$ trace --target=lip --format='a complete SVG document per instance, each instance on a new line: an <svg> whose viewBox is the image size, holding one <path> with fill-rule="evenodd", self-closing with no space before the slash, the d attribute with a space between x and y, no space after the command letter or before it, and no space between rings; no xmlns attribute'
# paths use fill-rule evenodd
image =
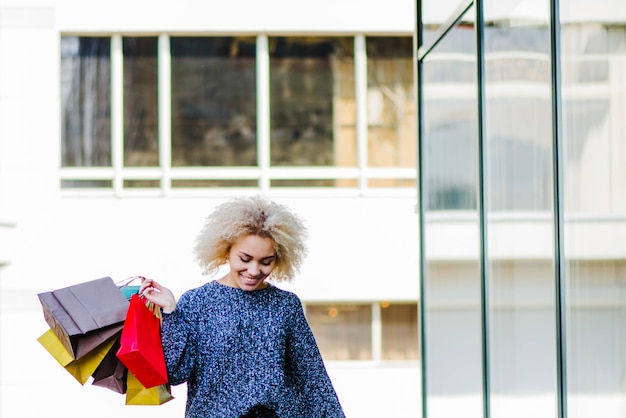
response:
<svg viewBox="0 0 626 418"><path fill-rule="evenodd" d="M253 278L242 275L240 275L240 276L246 284L250 284L251 285L256 284L262 279L260 278Z"/></svg>

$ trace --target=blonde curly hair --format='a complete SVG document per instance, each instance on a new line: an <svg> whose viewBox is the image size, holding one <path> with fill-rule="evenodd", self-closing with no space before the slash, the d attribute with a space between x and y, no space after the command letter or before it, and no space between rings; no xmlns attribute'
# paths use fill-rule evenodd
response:
<svg viewBox="0 0 626 418"><path fill-rule="evenodd" d="M219 205L206 219L205 224L197 236L194 248L194 254L196 261L200 264L203 274L211 274L216 272L218 268L228 262L228 254L233 244L243 237L249 235L256 235L273 240L276 256L275 266L269 278L276 282L285 282L292 281L294 277L299 271L307 252L305 241L308 237L308 231L301 218L284 205L266 199L258 196L234 198Z"/></svg>

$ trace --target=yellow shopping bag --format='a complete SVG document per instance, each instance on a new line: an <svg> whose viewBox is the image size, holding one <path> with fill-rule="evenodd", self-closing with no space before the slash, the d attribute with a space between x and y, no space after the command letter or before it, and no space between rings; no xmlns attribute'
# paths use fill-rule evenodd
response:
<svg viewBox="0 0 626 418"><path fill-rule="evenodd" d="M66 369L73 377L83 385L86 383L89 378L95 371L103 360L106 354L110 351L117 339L119 339L119 333L77 360L74 360L72 354L68 351L52 329L50 329L38 338L38 342L56 359L58 363Z"/></svg>
<svg viewBox="0 0 626 418"><path fill-rule="evenodd" d="M171 393L171 389L168 383L163 384L149 388L145 388L129 370L127 376L126 405L160 405L170 400L174 399Z"/></svg>

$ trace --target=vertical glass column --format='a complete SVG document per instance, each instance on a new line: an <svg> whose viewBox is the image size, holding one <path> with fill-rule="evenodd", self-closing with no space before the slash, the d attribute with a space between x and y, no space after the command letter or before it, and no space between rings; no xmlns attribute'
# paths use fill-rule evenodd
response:
<svg viewBox="0 0 626 418"><path fill-rule="evenodd" d="M491 416L495 418L554 417L556 400L556 345L552 191L552 121L549 8L548 0L532 3L533 9L524 8L524 3L509 8L487 1L484 8L485 106L484 170L486 219L489 308L489 347Z"/></svg>
<svg viewBox="0 0 626 418"><path fill-rule="evenodd" d="M564 153L564 246L566 281L568 414L569 418L626 418L626 136L626 14L617 12L615 1L601 0L592 4L563 0L561 4L561 28Z"/></svg>
<svg viewBox="0 0 626 418"><path fill-rule="evenodd" d="M480 226L477 201L478 191L478 163L476 57L474 25L471 21L472 9L465 16L458 21L422 61L421 88L421 180L424 269L422 302L424 306L425 352L423 368L426 372L425 400L429 418L445 418L455 416L483 418L482 389L480 266ZM424 38L433 37L437 28L425 21Z"/></svg>

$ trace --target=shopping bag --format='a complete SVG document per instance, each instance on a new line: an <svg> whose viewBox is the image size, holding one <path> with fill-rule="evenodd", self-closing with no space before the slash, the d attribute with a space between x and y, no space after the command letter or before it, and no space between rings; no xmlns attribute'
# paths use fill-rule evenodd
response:
<svg viewBox="0 0 626 418"><path fill-rule="evenodd" d="M58 337L74 359L79 359L101 344L108 340L122 329L129 303L109 276L99 279L48 292L38 294L43 310L45 320Z"/></svg>
<svg viewBox="0 0 626 418"><path fill-rule="evenodd" d="M119 335L116 335L87 354L78 360L74 360L72 356L57 337L53 330L50 329L38 338L39 343L56 359L58 363L62 366L80 383L84 385L92 374L99 367L106 355L119 346Z"/></svg>
<svg viewBox="0 0 626 418"><path fill-rule="evenodd" d="M174 398L171 393L171 387L167 383L149 388L144 387L138 379L129 371L127 375L127 388L125 404L128 405L160 405Z"/></svg>
<svg viewBox="0 0 626 418"><path fill-rule="evenodd" d="M126 393L127 369L116 356L118 349L119 351L120 343L119 338L117 338L114 344L106 354L99 366L92 374L93 380L92 385L106 388L118 393L122 394Z"/></svg>
<svg viewBox="0 0 626 418"><path fill-rule="evenodd" d="M119 286L120 290L125 298L130 301L131 296L138 293L140 289L140 286L132 285L134 286Z"/></svg>
<svg viewBox="0 0 626 418"><path fill-rule="evenodd" d="M144 276L132 276L116 284L126 299L129 300L133 294L138 294L140 290L141 286L139 285L130 285L131 282L138 279L144 279Z"/></svg>
<svg viewBox="0 0 626 418"><path fill-rule="evenodd" d="M160 308L148 302L137 294L132 294L120 340L120 348L117 352L117 356L133 375L148 389L168 382L167 373L161 339L161 323Z"/></svg>

